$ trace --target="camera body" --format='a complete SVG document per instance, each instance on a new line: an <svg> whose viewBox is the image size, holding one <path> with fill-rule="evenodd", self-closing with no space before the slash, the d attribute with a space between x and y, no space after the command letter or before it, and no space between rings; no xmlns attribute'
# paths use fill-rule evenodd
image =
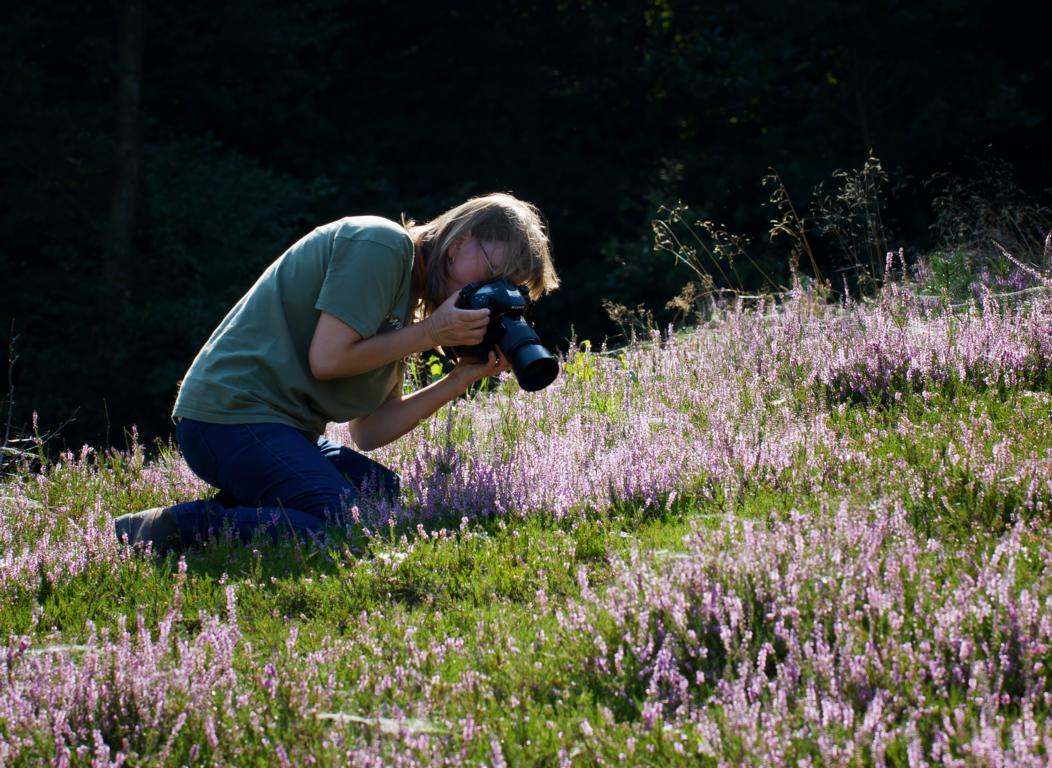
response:
<svg viewBox="0 0 1052 768"><path fill-rule="evenodd" d="M501 352L510 362L514 373L523 390L537 391L550 385L558 375L558 361L541 343L538 336L525 318L531 303L527 288L501 278L491 280L471 283L462 289L455 305L463 309L490 309L490 320L483 340L479 345L454 347L451 351L457 357L487 359L490 351L499 345Z"/></svg>

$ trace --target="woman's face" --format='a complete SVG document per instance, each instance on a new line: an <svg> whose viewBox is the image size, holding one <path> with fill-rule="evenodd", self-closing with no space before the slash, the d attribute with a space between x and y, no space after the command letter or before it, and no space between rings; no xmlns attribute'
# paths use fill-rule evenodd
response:
<svg viewBox="0 0 1052 768"><path fill-rule="evenodd" d="M481 241L468 233L467 237L450 247L449 251L447 288L449 296L457 293L466 285L473 282L489 280L496 276L507 259L507 244L500 241Z"/></svg>

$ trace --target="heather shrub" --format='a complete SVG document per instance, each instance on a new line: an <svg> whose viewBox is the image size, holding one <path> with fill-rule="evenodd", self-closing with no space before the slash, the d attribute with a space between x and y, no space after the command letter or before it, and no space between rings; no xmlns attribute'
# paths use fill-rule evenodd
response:
<svg viewBox="0 0 1052 768"><path fill-rule="evenodd" d="M134 440L127 451L82 451L24 462L0 483L0 632L0 764L275 765L796 764L1044 764L1049 753L1051 551L1047 545L1052 488L1051 300L1044 288L1012 302L990 298L961 307L931 300L897 277L872 299L830 303L826 289L800 287L787 295L713 305L707 321L692 330L649 333L636 344L613 350L581 341L562 358L562 374L551 387L525 397L509 378L454 404L374 456L402 474L404 494L396 501L364 495L314 544L260 537L246 547L222 532L179 557L155 558L118 546L110 528L116 514L210 494L170 446L151 456ZM328 437L348 442L346 429L333 425Z"/></svg>
<svg viewBox="0 0 1052 768"><path fill-rule="evenodd" d="M584 590L581 604L559 613L563 632L592 649L586 667L590 687L616 720L638 734L662 728L664 740L680 745L681 753L754 764L878 764L1026 758L1032 748L1048 749L1052 591L1041 575L1052 557L1043 529L1020 524L976 563L916 534L899 504L856 509L845 503L820 515L798 513L770 524L731 520L716 530L697 529L684 538L684 551L669 559L635 553L615 564L613 583L603 591Z"/></svg>

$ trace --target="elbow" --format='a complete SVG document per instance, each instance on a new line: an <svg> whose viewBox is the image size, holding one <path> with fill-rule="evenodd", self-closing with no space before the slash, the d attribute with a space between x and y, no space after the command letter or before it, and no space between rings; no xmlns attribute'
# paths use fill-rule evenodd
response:
<svg viewBox="0 0 1052 768"><path fill-rule="evenodd" d="M322 381L328 381L336 378L335 374L331 366L327 362L326 358L317 353L312 349L308 356L309 371L315 380Z"/></svg>
<svg viewBox="0 0 1052 768"><path fill-rule="evenodd" d="M353 350L340 354L325 354L317 353L312 349L307 356L311 375L318 381L329 381L340 378L352 377L364 372Z"/></svg>
<svg viewBox="0 0 1052 768"><path fill-rule="evenodd" d="M367 452L374 450L383 446L385 443L377 439L376 435L370 434L370 430L361 427L352 423L349 427L349 432L352 439L358 449Z"/></svg>
<svg viewBox="0 0 1052 768"><path fill-rule="evenodd" d="M310 371L313 378L318 381L328 381L333 378L328 371L326 371L323 367L316 365L312 362L310 365Z"/></svg>
<svg viewBox="0 0 1052 768"><path fill-rule="evenodd" d="M376 441L365 441L359 444L356 440L356 443L359 449L365 452L370 452L379 448L384 444Z"/></svg>

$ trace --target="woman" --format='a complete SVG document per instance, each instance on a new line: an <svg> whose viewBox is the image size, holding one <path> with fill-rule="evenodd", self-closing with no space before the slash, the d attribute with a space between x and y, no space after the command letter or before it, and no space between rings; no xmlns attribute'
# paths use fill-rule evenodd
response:
<svg viewBox="0 0 1052 768"><path fill-rule="evenodd" d="M467 283L501 277L527 285L533 299L559 286L542 217L533 205L500 193L474 198L421 225L396 223L376 216L350 217L319 227L293 245L269 267L227 315L197 355L180 386L174 410L177 439L186 462L201 479L220 490L216 498L124 515L115 521L117 536L131 544L151 542L155 552L191 544L228 525L245 541L263 526L311 536L352 503L364 485L396 496L399 479L390 470L322 436L328 421L348 422L350 435L361 450L371 450L396 440L482 378L510 369L508 363L491 352L487 361L461 360L449 375L418 391L403 396L404 358L435 347L480 344L488 323L489 309L469 310L455 307L456 296Z"/></svg>

